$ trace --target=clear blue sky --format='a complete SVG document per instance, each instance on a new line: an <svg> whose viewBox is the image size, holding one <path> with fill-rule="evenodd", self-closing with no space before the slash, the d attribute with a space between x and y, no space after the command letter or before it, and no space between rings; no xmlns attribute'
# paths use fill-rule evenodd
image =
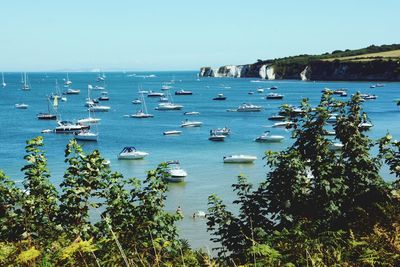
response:
<svg viewBox="0 0 400 267"><path fill-rule="evenodd" d="M400 43L400 0L332 0L328 1L316 0L249 0L245 1L205 0L196 1L188 0L68 0L64 1L46 0L9 0L1 2L0 29L0 69L4 71L77 70L87 70L93 68L139 70L196 70L201 66L217 66L221 65L251 63L260 58L265 59L305 53L313 54L341 49L366 47L371 44L383 44Z"/></svg>

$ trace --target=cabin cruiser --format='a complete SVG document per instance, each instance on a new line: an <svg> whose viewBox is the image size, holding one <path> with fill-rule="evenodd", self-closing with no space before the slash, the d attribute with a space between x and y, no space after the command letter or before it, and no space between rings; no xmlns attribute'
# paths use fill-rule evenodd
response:
<svg viewBox="0 0 400 267"><path fill-rule="evenodd" d="M182 122L181 127L184 128L194 127L198 127L202 126L203 123L199 121L189 121L187 118L186 120Z"/></svg>
<svg viewBox="0 0 400 267"><path fill-rule="evenodd" d="M187 175L187 172L183 169L180 166L180 165L179 161L168 161L167 163L166 161L167 167L166 172L169 174L165 179L170 182L182 182Z"/></svg>
<svg viewBox="0 0 400 267"><path fill-rule="evenodd" d="M266 142L270 143L275 142L281 142L284 138L284 136L278 135L272 135L271 136L270 131L265 131L263 134L255 139L256 142Z"/></svg>
<svg viewBox="0 0 400 267"><path fill-rule="evenodd" d="M163 132L163 135L179 135L183 132L182 131L176 130L169 130L171 131L167 131Z"/></svg>
<svg viewBox="0 0 400 267"><path fill-rule="evenodd" d="M283 99L284 96L280 94L274 93L269 93L266 97L266 99L272 100L275 99L279 99L277 100Z"/></svg>
<svg viewBox="0 0 400 267"><path fill-rule="evenodd" d="M182 90L177 91L176 90L175 95L190 95L194 94L190 91L186 91L182 89Z"/></svg>
<svg viewBox="0 0 400 267"><path fill-rule="evenodd" d="M54 132L57 133L70 133L79 132L86 129L90 129L90 126L77 123L74 123L70 121L57 121L58 126L55 128Z"/></svg>
<svg viewBox="0 0 400 267"><path fill-rule="evenodd" d="M164 95L164 93L159 92L155 92L152 91L148 92L147 97L163 97Z"/></svg>
<svg viewBox="0 0 400 267"><path fill-rule="evenodd" d="M79 94L80 92L80 90L78 89L69 89L63 93L69 95L75 94Z"/></svg>
<svg viewBox="0 0 400 267"><path fill-rule="evenodd" d="M22 103L17 103L19 104L15 104L15 108L18 109L27 109L29 105Z"/></svg>
<svg viewBox="0 0 400 267"><path fill-rule="evenodd" d="M183 105L176 104L168 102L166 103L159 103L157 107L154 109L159 110L181 110L183 107Z"/></svg>
<svg viewBox="0 0 400 267"><path fill-rule="evenodd" d="M226 136L227 135L224 135L213 130L210 130L210 135L208 139L211 141L224 141Z"/></svg>
<svg viewBox="0 0 400 267"><path fill-rule="evenodd" d="M74 135L75 139L83 141L93 141L97 142L98 140L98 133L94 133L88 130L83 130L79 132L75 132Z"/></svg>
<svg viewBox="0 0 400 267"><path fill-rule="evenodd" d="M140 110L136 113L129 116L132 118L153 118L154 116L154 115L146 113L141 110Z"/></svg>
<svg viewBox="0 0 400 267"><path fill-rule="evenodd" d="M231 130L227 127L222 127L224 128L218 128L214 130L212 131L217 134L226 136L230 135Z"/></svg>
<svg viewBox="0 0 400 267"><path fill-rule="evenodd" d="M218 94L217 97L214 97L213 100L226 100L227 97L222 94Z"/></svg>
<svg viewBox="0 0 400 267"><path fill-rule="evenodd" d="M260 112L262 108L261 106L257 106L252 104L245 103L241 105L240 105L237 110L237 112Z"/></svg>
<svg viewBox="0 0 400 267"><path fill-rule="evenodd" d="M119 152L118 159L134 160L141 159L142 159L148 155L149 155L149 153L141 151L136 150L136 148L134 147L124 147L120 153Z"/></svg>
<svg viewBox="0 0 400 267"><path fill-rule="evenodd" d="M252 163L258 158L255 156L248 155L244 155L240 154L242 155L234 155L224 156L223 159L224 163Z"/></svg>

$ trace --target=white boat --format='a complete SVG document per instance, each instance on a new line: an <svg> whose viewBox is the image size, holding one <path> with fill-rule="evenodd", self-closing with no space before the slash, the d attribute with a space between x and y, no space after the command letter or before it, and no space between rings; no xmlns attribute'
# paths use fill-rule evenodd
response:
<svg viewBox="0 0 400 267"><path fill-rule="evenodd" d="M268 116L268 120L277 121L281 121L285 119L285 116L281 115L273 115L269 117Z"/></svg>
<svg viewBox="0 0 400 267"><path fill-rule="evenodd" d="M224 163L252 163L258 158L255 156L247 155L243 155L242 154L238 155L234 155L224 156L223 159Z"/></svg>
<svg viewBox="0 0 400 267"><path fill-rule="evenodd" d="M40 132L42 133L52 133L55 131L50 129L49 129L45 129Z"/></svg>
<svg viewBox="0 0 400 267"><path fill-rule="evenodd" d="M25 72L22 77L22 90L30 90L30 85L28 80L28 76L27 76L26 72Z"/></svg>
<svg viewBox="0 0 400 267"><path fill-rule="evenodd" d="M132 101L132 104L140 104L143 102L139 99L136 99Z"/></svg>
<svg viewBox="0 0 400 267"><path fill-rule="evenodd" d="M258 88L257 91L259 93L263 93L264 91L264 89L262 88Z"/></svg>
<svg viewBox="0 0 400 267"><path fill-rule="evenodd" d="M255 139L256 142L268 142L266 143L281 142L284 138L284 136L278 135L272 135L271 136L270 131L265 131L263 134Z"/></svg>
<svg viewBox="0 0 400 267"><path fill-rule="evenodd" d="M172 86L164 84L164 86L163 84L161 90L168 90L172 88Z"/></svg>
<svg viewBox="0 0 400 267"><path fill-rule="evenodd" d="M231 130L227 127L222 127L224 128L218 128L214 130L212 131L217 134L226 136L230 135Z"/></svg>
<svg viewBox="0 0 400 267"><path fill-rule="evenodd" d="M98 100L101 101L109 101L109 99L108 92L104 92L106 91L102 92L100 97L98 97Z"/></svg>
<svg viewBox="0 0 400 267"><path fill-rule="evenodd" d="M190 91L186 91L182 89L180 90L175 92L175 95L191 95L194 94Z"/></svg>
<svg viewBox="0 0 400 267"><path fill-rule="evenodd" d="M141 159L149 155L149 153L141 151L136 150L136 148L134 147L124 147L120 153L119 152L118 159L134 160Z"/></svg>
<svg viewBox="0 0 400 267"><path fill-rule="evenodd" d="M181 126L182 128L197 127L201 127L203 123L199 121L192 121L186 120L182 122Z"/></svg>
<svg viewBox="0 0 400 267"><path fill-rule="evenodd" d="M164 93L159 92L155 92L152 91L148 92L147 97L163 97L164 95Z"/></svg>
<svg viewBox="0 0 400 267"><path fill-rule="evenodd" d="M182 131L176 130L169 130L171 131L167 131L163 132L163 135L179 135L183 132Z"/></svg>
<svg viewBox="0 0 400 267"><path fill-rule="evenodd" d="M89 115L89 117L87 118L81 119L77 121L80 124L94 124L99 122L102 120L99 118L94 118L90 116L90 112Z"/></svg>
<svg viewBox="0 0 400 267"><path fill-rule="evenodd" d="M180 165L179 161L168 161L167 164L167 168L166 170L169 175L165 178L167 181L172 182L182 182L187 175L187 172L183 169L180 166Z"/></svg>
<svg viewBox="0 0 400 267"><path fill-rule="evenodd" d="M332 151L340 151L343 147L344 145L340 142L331 142L333 143L329 144L328 149Z"/></svg>
<svg viewBox="0 0 400 267"><path fill-rule="evenodd" d="M260 112L262 108L263 107L251 104L245 103L241 105L240 105L237 110L237 112Z"/></svg>
<svg viewBox="0 0 400 267"><path fill-rule="evenodd" d="M26 109L30 106L29 105L22 103L17 103L16 105L15 103L15 108L18 109Z"/></svg>
<svg viewBox="0 0 400 267"><path fill-rule="evenodd" d="M279 100L283 99L284 96L280 94L276 93L269 93L266 97L267 100Z"/></svg>
<svg viewBox="0 0 400 267"><path fill-rule="evenodd" d="M157 107L154 109L159 110L167 111L170 110L181 110L183 107L183 105L176 104L168 102L166 103L159 103Z"/></svg>
<svg viewBox="0 0 400 267"><path fill-rule="evenodd" d="M168 102L170 100L166 97L160 97L159 102L164 103Z"/></svg>
<svg viewBox="0 0 400 267"><path fill-rule="evenodd" d="M2 87L5 88L7 84L5 82L4 78L4 74L2 71Z"/></svg>
<svg viewBox="0 0 400 267"><path fill-rule="evenodd" d="M295 124L294 122L288 121L283 121L285 122L280 122L274 123L272 127L277 128L286 128L291 126Z"/></svg>
<svg viewBox="0 0 400 267"><path fill-rule="evenodd" d="M371 128L372 127L374 126L370 123L368 122L363 122L358 125L358 126L360 129L367 130Z"/></svg>
<svg viewBox="0 0 400 267"><path fill-rule="evenodd" d="M217 134L217 133L211 131L210 135L208 139L211 141L215 141L220 142L225 140L226 136L221 134Z"/></svg>
<svg viewBox="0 0 400 267"><path fill-rule="evenodd" d="M98 133L95 133L88 130L82 130L84 131L76 132L75 135L75 139L83 141L93 141L97 142L98 140Z"/></svg>
<svg viewBox="0 0 400 267"><path fill-rule="evenodd" d="M90 129L90 126L76 123L74 123L70 121L57 121L58 126L55 128L54 132L57 133L72 133L79 132L86 129Z"/></svg>
<svg viewBox="0 0 400 267"><path fill-rule="evenodd" d="M217 96L212 99L214 100L226 100L227 97L222 94L218 94Z"/></svg>
<svg viewBox="0 0 400 267"><path fill-rule="evenodd" d="M95 105L91 105L88 109L89 111L94 112L107 112L111 109L110 108L109 106Z"/></svg>
<svg viewBox="0 0 400 267"><path fill-rule="evenodd" d="M196 112L195 111L191 112L184 112L184 115L200 115L200 112Z"/></svg>
<svg viewBox="0 0 400 267"><path fill-rule="evenodd" d="M105 90L105 86L97 86L93 87L92 91L93 90Z"/></svg>
<svg viewBox="0 0 400 267"><path fill-rule="evenodd" d="M64 85L68 86L72 85L72 81L70 79L69 81L69 76L67 72L66 76L67 74L67 77L64 83Z"/></svg>
<svg viewBox="0 0 400 267"><path fill-rule="evenodd" d="M134 114L130 115L131 118L151 118L155 117L153 115L148 113L147 108L143 94L141 94L141 96L142 108L139 110Z"/></svg>

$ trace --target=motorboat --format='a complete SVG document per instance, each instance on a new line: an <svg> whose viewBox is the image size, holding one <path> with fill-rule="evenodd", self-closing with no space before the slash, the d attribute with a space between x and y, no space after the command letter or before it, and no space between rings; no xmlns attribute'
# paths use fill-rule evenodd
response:
<svg viewBox="0 0 400 267"><path fill-rule="evenodd" d="M358 127L363 130L367 130L371 128L372 127L374 126L370 123L368 122L363 122L359 124Z"/></svg>
<svg viewBox="0 0 400 267"><path fill-rule="evenodd" d="M326 130L324 134L324 135L329 136L335 136L336 134L336 132L334 131L328 131Z"/></svg>
<svg viewBox="0 0 400 267"><path fill-rule="evenodd" d="M182 131L176 130L169 130L171 131L167 131L163 132L163 135L179 135L183 132Z"/></svg>
<svg viewBox="0 0 400 267"><path fill-rule="evenodd" d="M225 135L219 134L213 131L212 130L208 139L211 141L224 141L226 137Z"/></svg>
<svg viewBox="0 0 400 267"><path fill-rule="evenodd" d="M278 135L272 135L271 136L270 131L265 131L263 134L255 139L256 142L268 142L266 143L281 142L284 138L284 136Z"/></svg>
<svg viewBox="0 0 400 267"><path fill-rule="evenodd" d="M268 120L277 121L281 121L285 120L286 117L282 115L273 115L269 117L268 116Z"/></svg>
<svg viewBox="0 0 400 267"><path fill-rule="evenodd" d="M55 131L50 129L49 129L45 129L40 132L42 133L52 133Z"/></svg>
<svg viewBox="0 0 400 267"><path fill-rule="evenodd" d="M241 154L239 155L234 155L224 156L223 158L223 162L226 163L252 163L258 158L255 156L247 155L243 155Z"/></svg>
<svg viewBox="0 0 400 267"><path fill-rule="evenodd" d="M139 90L138 93L141 94L147 94L150 92L146 90Z"/></svg>
<svg viewBox="0 0 400 267"><path fill-rule="evenodd" d="M277 90L279 88L277 86L273 86L268 89L270 90Z"/></svg>
<svg viewBox="0 0 400 267"><path fill-rule="evenodd" d="M133 100L132 103L135 104L140 104L143 102L141 100L137 98L138 99Z"/></svg>
<svg viewBox="0 0 400 267"><path fill-rule="evenodd" d="M269 93L266 97L266 99L271 100L279 100L283 99L284 96L280 94L274 93Z"/></svg>
<svg viewBox="0 0 400 267"><path fill-rule="evenodd" d="M95 86L91 89L94 90L105 90L105 86Z"/></svg>
<svg viewBox="0 0 400 267"><path fill-rule="evenodd" d="M264 91L264 89L262 88L258 88L257 91L259 93L263 93Z"/></svg>
<svg viewBox="0 0 400 267"><path fill-rule="evenodd" d="M326 122L329 123L333 124L337 122L337 114L333 114L331 115L330 115L328 119L327 118Z"/></svg>
<svg viewBox="0 0 400 267"><path fill-rule="evenodd" d="M160 92L156 92L150 91L149 93L148 91L147 97L163 97L164 95L164 93Z"/></svg>
<svg viewBox="0 0 400 267"><path fill-rule="evenodd" d="M98 140L98 133L95 133L88 130L83 130L79 132L75 132L74 135L75 139L83 141L93 141L97 142Z"/></svg>
<svg viewBox="0 0 400 267"><path fill-rule="evenodd" d="M110 108L109 106L95 105L91 105L88 109L89 111L94 112L107 112L111 109Z"/></svg>
<svg viewBox="0 0 400 267"><path fill-rule="evenodd" d="M255 93L253 91L249 91L248 93L249 95L253 95Z"/></svg>
<svg viewBox="0 0 400 267"><path fill-rule="evenodd" d="M333 143L329 144L328 149L332 151L340 151L343 147L344 145L340 142L331 142Z"/></svg>
<svg viewBox="0 0 400 267"><path fill-rule="evenodd" d="M170 182L182 182L187 175L187 172L183 169L180 166L180 165L179 161L168 161L167 163L166 161L167 167L166 171L169 175L165 177L166 180Z"/></svg>
<svg viewBox="0 0 400 267"><path fill-rule="evenodd" d="M184 112L184 115L200 115L200 112L193 111L191 112Z"/></svg>
<svg viewBox="0 0 400 267"><path fill-rule="evenodd" d="M294 122L290 121L286 121L282 122L277 122L272 125L272 127L277 128L286 128L291 126L295 124Z"/></svg>
<svg viewBox="0 0 400 267"><path fill-rule="evenodd" d="M22 103L17 103L16 105L15 103L15 108L18 109L26 109L30 106L29 105Z"/></svg>
<svg viewBox="0 0 400 267"><path fill-rule="evenodd" d="M222 94L218 94L217 96L212 99L215 100L225 100L228 98Z"/></svg>
<svg viewBox="0 0 400 267"><path fill-rule="evenodd" d="M172 86L168 85L162 85L161 91L162 90L168 90L172 88Z"/></svg>
<svg viewBox="0 0 400 267"><path fill-rule="evenodd" d="M197 127L201 127L203 123L199 121L192 121L186 120L182 122L181 126L182 128Z"/></svg>
<svg viewBox="0 0 400 267"><path fill-rule="evenodd" d="M108 92L102 92L100 97L98 97L98 100L101 101L109 101L109 99Z"/></svg>
<svg viewBox="0 0 400 267"><path fill-rule="evenodd" d="M211 130L215 133L219 135L223 135L226 136L230 135L231 131L228 127L224 127L222 128L218 128L213 130Z"/></svg>
<svg viewBox="0 0 400 267"><path fill-rule="evenodd" d="M262 108L263 107L251 104L245 103L241 105L240 105L237 110L237 112L260 112Z"/></svg>
<svg viewBox="0 0 400 267"><path fill-rule="evenodd" d="M170 100L166 97L160 97L159 102L164 103L168 102Z"/></svg>
<svg viewBox="0 0 400 267"><path fill-rule="evenodd" d="M141 151L136 150L136 148L131 146L129 147L124 147L120 153L119 152L118 159L134 160L141 159L149 155L149 153Z"/></svg>
<svg viewBox="0 0 400 267"><path fill-rule="evenodd" d="M175 91L175 95L190 95L194 94L190 91L186 91L182 89L183 90Z"/></svg>
<svg viewBox="0 0 400 267"><path fill-rule="evenodd" d="M57 133L72 133L79 132L86 129L90 129L90 127L91 126L77 123L74 123L70 121L57 121L58 126L55 128L54 132Z"/></svg>
<svg viewBox="0 0 400 267"><path fill-rule="evenodd" d="M159 103L157 107L154 109L159 110L181 110L183 107L183 105L176 104L168 102L166 103Z"/></svg>
<svg viewBox="0 0 400 267"><path fill-rule="evenodd" d="M90 113L88 118L80 119L77 121L79 124L94 124L99 122L102 120L99 118L94 118L90 116Z"/></svg>
<svg viewBox="0 0 400 267"><path fill-rule="evenodd" d="M68 90L64 92L64 94L71 95L73 95L80 94L80 90L78 89L68 89Z"/></svg>
<svg viewBox="0 0 400 267"><path fill-rule="evenodd" d="M154 116L154 115L146 113L141 110L140 110L134 114L130 115L131 118L153 118Z"/></svg>
<svg viewBox="0 0 400 267"><path fill-rule="evenodd" d="M347 89L337 89L333 91L333 94L340 95L341 96L343 94L347 94Z"/></svg>

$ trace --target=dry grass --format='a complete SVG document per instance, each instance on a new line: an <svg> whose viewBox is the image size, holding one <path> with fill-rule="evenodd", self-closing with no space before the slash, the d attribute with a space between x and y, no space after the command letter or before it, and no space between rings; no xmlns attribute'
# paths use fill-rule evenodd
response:
<svg viewBox="0 0 400 267"><path fill-rule="evenodd" d="M323 60L326 61L332 61L338 59L336 60L345 61L367 61L379 59L385 60L394 59L400 59L400 48L399 50L385 51L387 52L372 53L354 56L333 58L325 59Z"/></svg>

